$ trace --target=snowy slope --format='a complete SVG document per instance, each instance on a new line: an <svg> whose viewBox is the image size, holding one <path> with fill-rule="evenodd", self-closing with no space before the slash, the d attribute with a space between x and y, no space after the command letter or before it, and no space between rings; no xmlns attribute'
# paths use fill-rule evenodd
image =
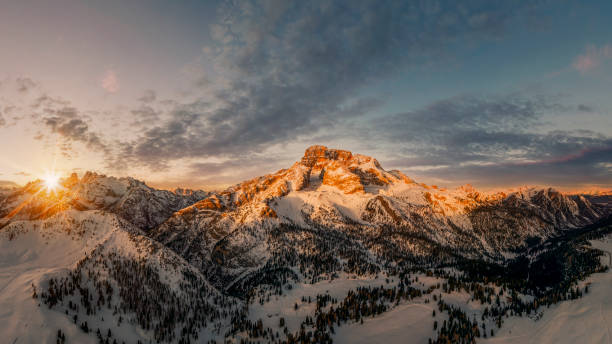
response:
<svg viewBox="0 0 612 344"><path fill-rule="evenodd" d="M358 343L387 344L406 343L406 342L417 343L427 343L428 339L434 337L435 333L432 328L431 312L435 309L435 305L429 304L413 303L415 304L404 304L397 307L391 311L385 313L381 316L365 320L363 324L359 324L355 323L340 327L336 330L335 343L343 344Z"/></svg>
<svg viewBox="0 0 612 344"><path fill-rule="evenodd" d="M511 318L507 320L502 328L495 337L482 341L486 343L564 343L570 344L577 343L612 343L612 300L610 296L612 292L612 267L605 273L595 274L589 277L586 283L590 283L590 291L581 298L576 300L567 301L552 306L544 311L542 318L536 321L529 318ZM593 247L608 252L612 252L612 236L608 236L606 239L591 241ZM609 265L609 256L601 257L603 264Z"/></svg>
<svg viewBox="0 0 612 344"><path fill-rule="evenodd" d="M540 310L542 314L541 318L512 316L504 319L504 323L501 329L496 329L495 337L479 338L478 343L551 343L569 344L578 343L612 343L612 301L609 296L612 291L612 269L604 273L594 274L582 282L582 286L589 284L590 291L580 299L565 301ZM435 304L413 302L399 305L381 316L364 320L364 324L352 323L338 328L334 337L335 343L369 343L396 344L408 342L427 343L429 338L436 338L432 326L433 320L440 322L447 317L438 315L437 318L432 318L432 311L437 308ZM454 304L462 308L470 315L475 314L478 319L482 313L482 307L466 298L465 293L442 294L446 302ZM591 241L592 247L612 253L612 235L604 239ZM608 265L610 259L607 255L601 258L603 263ZM421 276L420 281L427 280Z"/></svg>
<svg viewBox="0 0 612 344"><path fill-rule="evenodd" d="M78 324L86 320L91 329L100 328L105 335L109 328L121 339L132 341L154 339L153 331L144 329L133 319L136 315L128 310L117 313L111 310L111 305L119 305L125 300L118 292L111 293L112 301L107 308L102 307L95 315L87 315L81 310L76 313L69 309L67 304L69 300L75 304L79 303L78 290L74 296L66 295L62 301L51 309L43 301L42 293L48 288L50 279L60 280L81 268L96 272L100 277L99 281L109 281L116 291L123 289L110 274L113 270L106 270L107 262L130 262L144 259L144 264L152 267L158 284L165 285L167 295L172 292L189 299L182 286L187 285L195 278L198 284L197 290L206 293L204 301L213 304L212 298L222 296L205 281L198 271L190 267L182 258L142 235L141 231L114 214L98 211L81 211L67 210L44 220L34 221L16 221L3 228L0 235L0 332L13 343L55 343L57 331L61 329L72 342L85 343L95 342L93 334L87 335L72 322L73 313L78 315ZM95 289L91 275L83 274L82 287ZM211 338L218 336L209 329L196 329L200 336ZM33 285L36 289L39 298L33 299ZM125 319L119 326L118 319L120 315Z"/></svg>
<svg viewBox="0 0 612 344"><path fill-rule="evenodd" d="M13 223L10 228L4 228L0 235L0 331L8 343L55 343L58 328L65 329L68 337L84 343L94 343L93 338L86 335L73 325L67 317L59 316L32 298L32 284L38 285L50 277L64 272L82 258L86 251L90 251L109 236L112 230L107 221L102 221L101 226L80 222L82 230L87 230L87 236L74 240L74 234L56 231L57 224L64 221L57 218L53 225L47 227L41 223L23 222ZM73 213L82 220L87 217L78 213Z"/></svg>

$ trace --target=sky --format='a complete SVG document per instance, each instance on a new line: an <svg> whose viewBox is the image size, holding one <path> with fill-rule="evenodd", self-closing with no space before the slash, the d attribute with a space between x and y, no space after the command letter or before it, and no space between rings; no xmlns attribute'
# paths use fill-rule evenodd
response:
<svg viewBox="0 0 612 344"><path fill-rule="evenodd" d="M52 1L0 1L0 185L22 184L53 171L64 174L92 171L117 176L133 176L159 188L184 187L218 189L292 165L314 143L377 157L385 169L398 169L417 181L451 187L468 183L484 189L546 184L564 190L612 190L612 1L396 1L392 0L316 1Z"/></svg>

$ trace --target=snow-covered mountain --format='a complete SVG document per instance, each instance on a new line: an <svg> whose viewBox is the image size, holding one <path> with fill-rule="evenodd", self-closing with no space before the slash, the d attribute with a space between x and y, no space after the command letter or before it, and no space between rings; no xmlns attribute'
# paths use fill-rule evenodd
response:
<svg viewBox="0 0 612 344"><path fill-rule="evenodd" d="M328 310L304 304L299 310L294 298L312 297L320 307L319 292L326 292L337 278L342 286L331 291L340 298L347 294L350 286L386 284L395 277L394 288L410 286L408 274L465 260L508 264L510 258L527 252L526 248L595 222L608 213L582 196L568 196L549 188L533 188L483 193L468 185L453 190L418 183L398 171L386 171L375 158L314 145L291 167L232 186L224 191L211 193L178 189L174 191L157 190L133 178L115 178L91 173L62 180L58 189L48 191L40 180L0 193L0 333L7 333L10 341L30 343L63 341L57 330L62 329L73 342L171 342L203 342L262 338L275 343L273 329L280 320L290 316L282 341L288 343L306 322ZM410 289L410 298L429 294L439 280L430 280L433 284ZM321 342L326 330L318 324L317 329ZM271 309L275 303L282 304L282 311ZM258 297L260 308L250 305Z"/></svg>
<svg viewBox="0 0 612 344"><path fill-rule="evenodd" d="M504 252L521 249L529 238L546 239L565 229L586 225L598 219L603 211L582 197L568 197L552 189L522 189L510 192L482 193L467 185L451 190L418 183L398 171L386 171L375 158L320 146L312 146L307 149L302 159L286 169L241 183L179 211L151 232L152 237L174 250L196 266L200 266L219 287L227 287L249 272L266 266L267 262L277 259L276 253L288 251L300 256L300 250L318 251L321 245L336 245L333 249L356 250L353 254L368 261L385 261L391 256L413 259L431 256L433 252L444 251L446 255L487 256L500 258ZM332 258L341 267L348 263L340 261L342 255L335 251Z"/></svg>
<svg viewBox="0 0 612 344"><path fill-rule="evenodd" d="M167 219L171 214L208 196L207 192L179 189L172 191L153 189L142 182L132 178L118 178L87 172L80 180L75 173L60 182L59 190L46 191L43 182L39 180L32 182L21 188L14 189L10 192L5 193L4 198L0 198L0 216L5 223L18 219L38 219L48 217L67 209L86 210L95 209L109 211L129 220L132 224L144 230L148 230L158 225Z"/></svg>

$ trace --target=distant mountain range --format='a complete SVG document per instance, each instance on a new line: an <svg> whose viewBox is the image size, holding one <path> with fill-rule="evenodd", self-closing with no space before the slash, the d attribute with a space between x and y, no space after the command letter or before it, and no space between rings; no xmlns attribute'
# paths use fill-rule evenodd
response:
<svg viewBox="0 0 612 344"><path fill-rule="evenodd" d="M156 190L133 178L114 178L87 172L81 179L75 174L61 181L61 188L50 193L39 180L0 194L0 291L0 309L11 310L0 317L0 331L24 342L36 342L40 336L53 343L58 329L79 342L100 340L96 328L103 328L102 337L129 342L197 342L205 339L254 338L248 321L250 304L258 293L281 296L287 284L314 283L347 274L366 279L379 274L390 276L417 268L433 268L466 259L505 264L532 246L599 221L611 213L607 195L565 195L551 188L524 188L512 191L482 193L468 185L453 190L418 183L397 170L386 171L375 158L314 145L291 167L237 184L219 193L179 189L174 191ZM44 327L40 332L29 331L24 325Z"/></svg>

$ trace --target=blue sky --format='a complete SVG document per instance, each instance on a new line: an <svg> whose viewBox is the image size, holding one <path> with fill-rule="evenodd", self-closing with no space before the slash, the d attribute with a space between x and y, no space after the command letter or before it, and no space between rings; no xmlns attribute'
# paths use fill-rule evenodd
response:
<svg viewBox="0 0 612 344"><path fill-rule="evenodd" d="M275 1L101 1L53 1L5 1L0 12L0 134L0 180L23 183L52 169L64 173L92 170L114 175L133 175L159 187L179 186L217 188L291 165L310 144L322 144L374 156L387 168L399 168L417 180L451 186L468 183L485 188L509 187L528 184L552 185L565 190L612 188L612 100L612 4L608 1L327 1L323 2Z"/></svg>

